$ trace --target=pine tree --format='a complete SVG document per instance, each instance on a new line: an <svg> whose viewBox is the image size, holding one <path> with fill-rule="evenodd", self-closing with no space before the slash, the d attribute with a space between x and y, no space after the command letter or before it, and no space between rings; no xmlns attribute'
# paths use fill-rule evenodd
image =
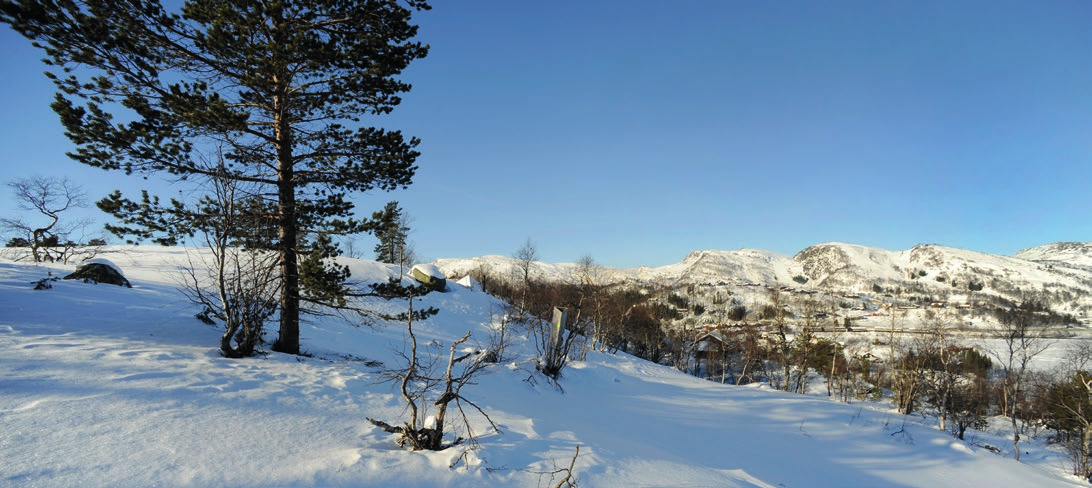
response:
<svg viewBox="0 0 1092 488"><path fill-rule="evenodd" d="M287 0L275 3L244 0L187 0L176 13L166 10L159 0L1 0L0 19L44 49L49 65L61 68L60 73L47 73L60 90L52 106L77 149L68 155L85 165L132 174L166 173L179 180L219 177L246 182L264 188L253 196L258 219L277 233L267 244L280 256L280 331L273 350L298 354L300 301L308 298L300 257L336 254L336 247L322 242L319 236L344 235L374 230L375 222L353 218L352 193L408 187L415 172L418 140L393 131L360 125L361 117L388 114L411 86L395 78L414 60L425 57L429 48L414 40L418 28L410 23L412 10L429 10L426 0L379 0L352 2L333 0ZM171 245L201 229L206 219L199 206L171 199L166 205L146 192L136 201L116 192L97 203L121 222L107 229L119 236ZM319 279L343 279L346 274L336 269L318 274ZM326 282L314 300L330 299Z"/></svg>
<svg viewBox="0 0 1092 488"><path fill-rule="evenodd" d="M391 264L406 265L409 253L407 238L410 230L405 213L398 205L398 201L392 201L387 204L382 212L377 212L373 218L376 223L375 235L379 241L374 250L378 261Z"/></svg>

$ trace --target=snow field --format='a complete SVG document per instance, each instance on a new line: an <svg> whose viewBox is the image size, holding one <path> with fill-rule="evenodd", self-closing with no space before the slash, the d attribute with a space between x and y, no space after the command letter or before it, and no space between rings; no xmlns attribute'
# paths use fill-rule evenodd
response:
<svg viewBox="0 0 1092 488"><path fill-rule="evenodd" d="M785 394L757 386L726 387L628 356L591 352L585 362L570 363L556 388L533 370L533 349L517 341L518 360L500 365L463 391L501 427L494 433L483 418L467 407L479 442L429 454L398 449L390 435L363 421L366 416L395 423L403 420L404 408L392 385L380 382L381 364L396 367L405 332L401 325L373 318L370 325L358 326L335 317L313 317L302 327L302 343L311 358L274 354L239 360L221 359L216 348L221 330L192 318L196 310L176 293L174 279L182 249L121 248L105 257L120 266L134 289L58 280L50 290L34 291L31 284L53 270L62 272L75 266L0 262L0 486L547 486L580 448L575 470L583 487L681 486L712 487L1085 486L1066 475L1063 457L1035 442L1025 445L1030 454L1019 463L1006 456L1007 441L996 432L968 433L968 443L936 430L933 419L898 415L887 403L835 403L822 396ZM468 350L486 341L499 305L489 296L451 282L448 293L425 296L420 306L437 306L441 314L415 327L425 349L445 352L450 342L470 330L474 335ZM398 272L373 262L351 262L355 279L380 281ZM399 311L404 304L376 301L370 305L387 313ZM981 447L987 444L1003 448L1001 456Z"/></svg>

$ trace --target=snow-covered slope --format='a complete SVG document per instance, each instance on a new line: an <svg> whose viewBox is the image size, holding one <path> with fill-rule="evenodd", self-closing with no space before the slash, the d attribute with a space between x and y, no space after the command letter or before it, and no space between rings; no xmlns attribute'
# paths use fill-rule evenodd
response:
<svg viewBox="0 0 1092 488"><path fill-rule="evenodd" d="M817 286L852 288L859 289L861 281L888 281L898 279L901 275L898 265L898 253L871 247L838 243L829 243L810 247L797 254L793 259L803 267L805 277Z"/></svg>
<svg viewBox="0 0 1092 488"><path fill-rule="evenodd" d="M1092 243L1066 242L1059 242L1022 250L1016 253L1014 257L1025 260L1046 263L1058 264L1081 268L1092 268Z"/></svg>
<svg viewBox="0 0 1092 488"><path fill-rule="evenodd" d="M666 283L713 283L729 280L736 282L771 283L786 282L794 275L799 273L799 267L787 256L766 251L751 249L742 249L737 251L716 251L708 250L691 252L681 263L655 268L639 268L636 275L642 279Z"/></svg>
<svg viewBox="0 0 1092 488"><path fill-rule="evenodd" d="M806 276L818 285L849 287L863 290L874 283L893 284L913 282L935 282L926 286L966 290L969 283L973 282L1000 289L1026 288L1041 289L1048 284L1057 285L1062 277L1029 260L988 254L936 245L919 245L907 251L900 252L846 244L825 244L811 247L800 252L794 259L803 265ZM1067 281L1064 286L1081 287L1079 282Z"/></svg>
<svg viewBox="0 0 1092 488"><path fill-rule="evenodd" d="M302 326L302 345L311 358L275 354L235 361L220 357L216 349L220 329L194 319L195 308L176 292L177 269L186 265L184 249L116 248L104 257L117 264L135 286L131 289L66 281L53 282L53 289L35 291L31 283L74 266L0 262L0 486L507 486L518 487L553 486L580 446L574 469L582 487L684 486L718 487L891 486L1086 486L1066 476L1061 457L1037 443L1023 444L1029 453L1016 463L1003 451L1008 442L992 433L967 434L975 443L958 441L923 418L897 415L888 404L838 404L820 396L791 395L756 387L732 387L709 382L627 356L593 353L564 370L559 389L550 385L532 367L533 349L518 341L513 347L518 356L462 391L497 422L497 432L478 414L469 418L480 443L428 454L397 449L390 435L363 421L366 416L397 422L405 418L403 404L390 384L380 382L382 366L397 366L405 335L402 325L373 318L368 325L335 317L313 317ZM451 282L448 293L425 296L420 304L440 308L440 314L415 326L424 350L438 352L469 330L480 343L491 333L498 304L487 294ZM347 260L357 280L382 282L396 271L378 263ZM396 312L406 304L372 299L365 305L385 313ZM983 448L987 444L1003 448L1001 455Z"/></svg>

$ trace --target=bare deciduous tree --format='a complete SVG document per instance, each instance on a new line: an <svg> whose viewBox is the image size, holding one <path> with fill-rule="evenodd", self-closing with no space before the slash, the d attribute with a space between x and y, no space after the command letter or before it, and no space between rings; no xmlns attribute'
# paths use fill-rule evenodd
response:
<svg viewBox="0 0 1092 488"><path fill-rule="evenodd" d="M604 287L601 268L590 255L584 255L578 262L576 273L582 306L585 302L590 312L587 317L588 325L585 332L588 336L580 353L580 359L584 360L589 349L597 347L597 344L602 344L602 331L605 320L605 312Z"/></svg>
<svg viewBox="0 0 1092 488"><path fill-rule="evenodd" d="M490 309L490 323L495 327L490 334L489 342L483 355L482 361L490 363L501 363L513 360L516 357L508 350L513 340L513 336L508 331L510 323L511 317L502 310L498 319L496 311L491 304Z"/></svg>
<svg viewBox="0 0 1092 488"><path fill-rule="evenodd" d="M769 378L764 359L768 354L761 332L754 324L742 324L739 335L739 346L742 366L740 374L735 384L740 385L758 381L757 374Z"/></svg>
<svg viewBox="0 0 1092 488"><path fill-rule="evenodd" d="M534 288L533 284L535 263L539 258L538 252L535 244L529 237L522 247L517 250L513 257L517 260L516 265L517 281L520 287L519 308L517 314L517 320L521 320L524 313L534 310Z"/></svg>
<svg viewBox="0 0 1092 488"><path fill-rule="evenodd" d="M59 260L66 262L75 243L71 241L75 233L84 229L91 223L88 219L81 219L70 222L61 222L63 214L75 208L86 207L85 194L80 186L66 178L36 176L10 181L7 185L14 193L18 208L37 213L40 219L31 221L31 217L7 218L0 218L0 227L10 233L19 234L30 246L34 262L52 261Z"/></svg>
<svg viewBox="0 0 1092 488"><path fill-rule="evenodd" d="M782 383L781 390L790 392L792 366L791 357L793 345L787 338L788 327L787 320L788 312L785 308L784 296L781 291L774 287L770 289L766 315L772 320L772 329L768 335L771 349L782 369Z"/></svg>
<svg viewBox="0 0 1092 488"><path fill-rule="evenodd" d="M237 358L251 356L262 341L265 324L276 311L281 283L278 272L278 258L276 254L263 249L246 249L236 246L234 240L238 235L238 228L253 228L243 209L243 200L250 195L240 189L241 182L225 178L211 177L209 181L210 196L204 206L207 213L207 226L203 227L204 239L209 251L207 255L196 252L189 253L190 265L184 276L185 285L182 291L192 302L205 308L198 317L208 322L213 318L221 320L226 328L220 342L221 353L227 357Z"/></svg>
<svg viewBox="0 0 1092 488"><path fill-rule="evenodd" d="M923 379L926 373L926 356L912 346L904 345L900 348L903 352L896 362L893 355L891 371L893 376L892 388L899 413L907 415L915 412L917 402L921 394Z"/></svg>
<svg viewBox="0 0 1092 488"><path fill-rule="evenodd" d="M959 380L959 367L958 360L952 339L952 331L947 318L944 314L936 313L931 317L919 342L919 353L925 356L922 360L928 363L927 371L923 378L925 382L925 388L929 394L929 402L936 411L940 430L947 430L947 420L951 417L952 397Z"/></svg>
<svg viewBox="0 0 1092 488"><path fill-rule="evenodd" d="M1025 393L1024 388L1030 362L1050 345L1044 338L1042 327L1037 327L1034 311L1016 308L1007 311L1000 316L1000 324L994 335L1003 341L1003 348L992 352L998 360L1004 372L1002 411L1009 417L1013 433L1012 447L1015 459L1020 460L1019 442L1021 430L1019 424L1020 416L1019 405L1021 398Z"/></svg>
<svg viewBox="0 0 1092 488"><path fill-rule="evenodd" d="M409 411L409 420L398 426L368 417L367 421L387 432L399 435L398 444L404 447L408 444L412 450L441 450L464 441L459 437L448 443L444 443L445 427L449 405L453 402L461 414L468 436L474 437L469 421L462 406L464 402L482 414L494 430L500 431L482 409L462 395L462 388L471 383L474 377L485 372L487 366L482 353L469 352L456 356L459 347L470 339L470 332L451 343L443 374L437 372L438 363L432 354L421 354L413 324L437 313L437 309L414 310L414 298L428 293L428 288L421 286L404 286L393 280L385 285L373 286L378 295L387 298L407 298L407 312L394 317L405 322L408 340L408 352L404 354L405 367L384 372L385 378L398 384L399 391ZM429 398L436 410L429 415ZM456 373L456 364L461 365L461 370Z"/></svg>

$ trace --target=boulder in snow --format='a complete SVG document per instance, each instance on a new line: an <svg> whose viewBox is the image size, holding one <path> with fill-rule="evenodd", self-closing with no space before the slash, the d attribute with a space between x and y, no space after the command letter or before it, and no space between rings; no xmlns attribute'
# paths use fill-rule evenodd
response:
<svg viewBox="0 0 1092 488"><path fill-rule="evenodd" d="M445 292L446 287L446 276L440 271L438 267L432 264L417 264L411 270L410 275L417 281L435 291Z"/></svg>
<svg viewBox="0 0 1092 488"><path fill-rule="evenodd" d="M75 272L63 277L63 279L68 280L80 279L87 283L105 283L132 288L130 283L115 267L102 263L91 262L79 265Z"/></svg>

